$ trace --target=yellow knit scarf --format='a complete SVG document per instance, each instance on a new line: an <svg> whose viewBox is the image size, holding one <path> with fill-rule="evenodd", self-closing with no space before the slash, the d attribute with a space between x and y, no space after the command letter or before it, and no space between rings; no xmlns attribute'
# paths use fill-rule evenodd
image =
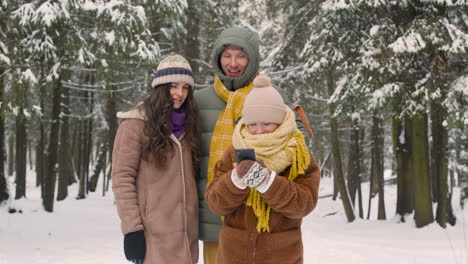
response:
<svg viewBox="0 0 468 264"><path fill-rule="evenodd" d="M210 144L210 153L208 165L208 184L212 181L214 174L214 167L216 163L222 156L224 152L232 143L232 136L235 126L235 122L242 114L242 110L245 99L253 87L253 81L246 86L236 90L237 91L231 91L227 89L216 74L214 85L215 92L226 102L226 106L219 116L214 130Z"/></svg>
<svg viewBox="0 0 468 264"><path fill-rule="evenodd" d="M234 148L255 148L256 158L262 158L267 168L279 174L290 166L290 170L288 180L293 181L299 174L304 174L310 162L310 157L309 152L305 143L303 134L298 129L295 120L295 116L292 110L288 108L284 121L275 131L271 133L255 135L250 133L242 118L235 128L232 141ZM257 232L263 232L270 231L269 224L270 207L263 199L260 194L256 189L252 188L245 203L247 206L251 206L257 218Z"/></svg>

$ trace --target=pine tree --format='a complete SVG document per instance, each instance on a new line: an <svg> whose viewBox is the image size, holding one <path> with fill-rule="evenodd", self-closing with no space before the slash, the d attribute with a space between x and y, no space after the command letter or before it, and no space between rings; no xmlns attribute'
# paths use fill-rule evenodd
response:
<svg viewBox="0 0 468 264"><path fill-rule="evenodd" d="M6 45L2 40L7 38L5 36L5 32L7 29L7 22L6 20L8 16L7 10L7 6L3 6L3 1L0 7L0 72L0 204L4 201L8 199L10 195L7 183L7 175L5 165L7 155L6 150L5 141L6 143L5 124L5 108L6 106L4 102L6 102L5 89L5 84L4 77L6 69L10 63L10 60L8 56L8 49Z"/></svg>

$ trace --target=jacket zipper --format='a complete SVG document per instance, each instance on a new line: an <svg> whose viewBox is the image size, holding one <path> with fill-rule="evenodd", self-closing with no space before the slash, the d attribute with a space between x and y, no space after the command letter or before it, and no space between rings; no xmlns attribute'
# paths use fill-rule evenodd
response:
<svg viewBox="0 0 468 264"><path fill-rule="evenodd" d="M254 264L255 264L256 248L258 237L258 235L256 235L254 243L255 243L254 245L252 257L253 257L252 262Z"/></svg>
<svg viewBox="0 0 468 264"><path fill-rule="evenodd" d="M256 247L254 247L253 252L253 258L252 263L255 263Z"/></svg>

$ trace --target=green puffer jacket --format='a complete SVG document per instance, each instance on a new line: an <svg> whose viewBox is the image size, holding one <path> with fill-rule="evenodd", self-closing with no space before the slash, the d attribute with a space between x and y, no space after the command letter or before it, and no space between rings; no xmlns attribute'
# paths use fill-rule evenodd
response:
<svg viewBox="0 0 468 264"><path fill-rule="evenodd" d="M246 28L230 28L223 31L214 45L211 59L215 74L219 76L225 87L231 90L235 90L245 86L253 80L259 70L260 55L259 54L259 42L258 35ZM199 202L199 238L203 241L218 241L218 237L222 224L221 218L213 213L209 208L204 199L207 185L207 171L209 156L211 138L219 115L226 106L226 103L215 93L214 85L195 91L194 98L199 110L200 118L200 127L202 134L201 161L200 166L196 174ZM243 75L238 78L230 78L225 75L219 63L219 57L225 46L233 46L241 48L247 55L249 59L249 63ZM290 106L291 102L282 89L275 87L282 96L286 105ZM296 116L296 121L300 130L306 135L305 129L300 119Z"/></svg>

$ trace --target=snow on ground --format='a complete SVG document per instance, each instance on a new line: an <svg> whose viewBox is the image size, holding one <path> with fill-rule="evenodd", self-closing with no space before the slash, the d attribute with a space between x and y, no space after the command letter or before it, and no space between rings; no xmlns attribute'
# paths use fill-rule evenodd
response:
<svg viewBox="0 0 468 264"><path fill-rule="evenodd" d="M347 264L441 264L468 264L468 247L467 243L468 223L468 209L462 210L455 200L453 205L457 215L457 225L442 229L435 223L423 228L416 228L410 215L407 222L401 223L394 217L396 196L396 185L386 185L385 196L387 221L375 221L377 198L372 199L371 220L358 219L352 223L347 223L340 200L333 201L330 197L320 199L317 207L314 212L305 218L303 224L303 235L305 263ZM54 213L47 213L42 208L39 189L34 187L34 178L28 179L27 198L13 201L12 206L21 211L12 214L8 213L8 206L4 205L0 207L0 264L56 263L67 264L116 263L126 263L123 251L123 237L120 232L119 223L111 191L103 196L100 186L97 193L90 193L86 199L75 200L78 188L77 184L69 187L69 196L65 201L55 202ZM332 180L326 179L321 182L320 196L331 193ZM368 184L363 184L364 212L367 217ZM456 192L453 197L459 197Z"/></svg>

